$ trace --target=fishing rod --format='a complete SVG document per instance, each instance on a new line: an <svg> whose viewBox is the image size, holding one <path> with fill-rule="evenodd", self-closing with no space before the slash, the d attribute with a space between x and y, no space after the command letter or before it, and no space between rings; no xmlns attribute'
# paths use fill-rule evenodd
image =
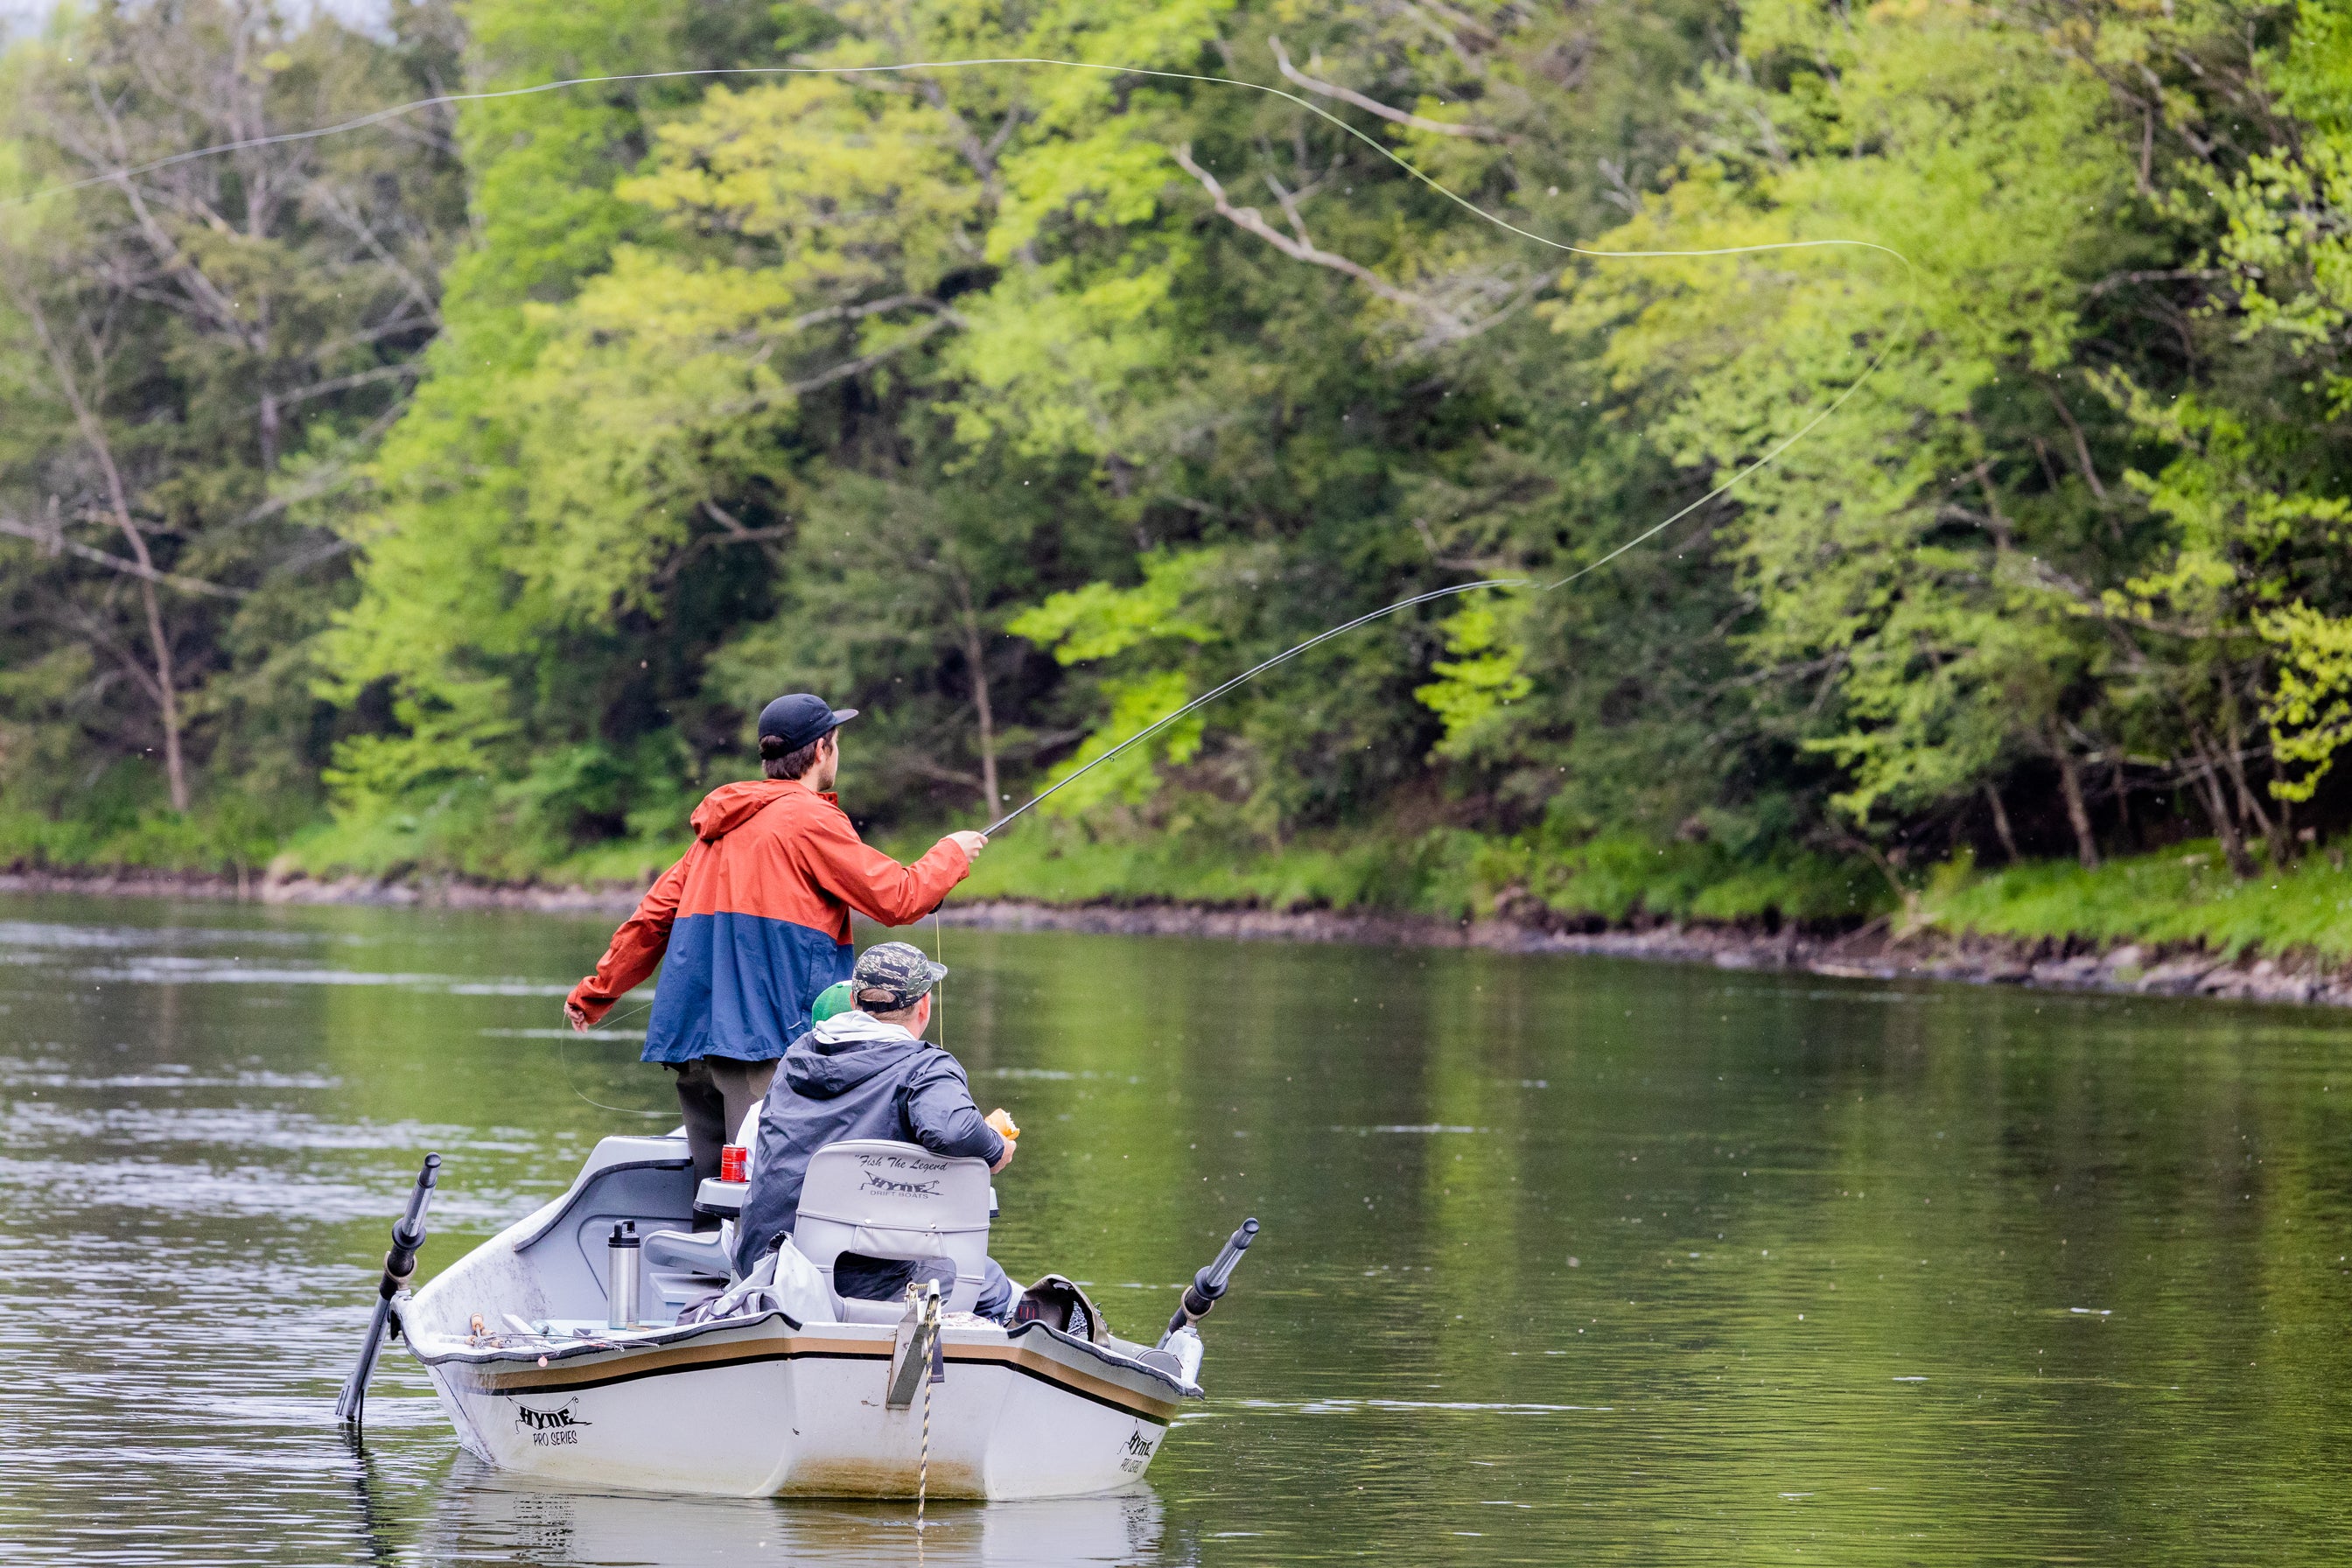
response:
<svg viewBox="0 0 2352 1568"><path fill-rule="evenodd" d="M1526 585L1526 579L1491 579L1427 592L1380 608L1318 634L1244 671L1160 719L1068 774L982 831L984 837L991 837L1034 806L1098 766L1228 691L1326 641L1405 608L1484 588Z"/></svg>
<svg viewBox="0 0 2352 1568"><path fill-rule="evenodd" d="M1534 578L1495 578L1429 591L1381 607L1322 632L1237 675L1170 713L1059 780L983 830L982 837L991 837L1049 796L1121 752L1231 690L1326 641L1402 610L1437 600L1485 589L1532 588L1539 595L1555 592L1605 566L1678 523L1777 460L1856 395L1884 363L1901 336L1892 333L1859 376L1811 419L1755 460L1686 505L1596 559L1554 581L1538 585ZM1907 302L1903 324L1907 326L1916 302ZM1891 251L1909 268L1909 260Z"/></svg>

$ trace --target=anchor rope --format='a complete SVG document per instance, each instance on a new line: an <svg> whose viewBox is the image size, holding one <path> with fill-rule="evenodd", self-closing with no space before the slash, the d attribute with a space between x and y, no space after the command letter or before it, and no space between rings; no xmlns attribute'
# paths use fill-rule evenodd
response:
<svg viewBox="0 0 2352 1568"><path fill-rule="evenodd" d="M930 1430L932 1400L931 1388L933 1381L930 1367L927 1364L923 1373L923 1405L919 1459L918 1505L916 1525L919 1545L925 1524L928 1477L928 1458ZM927 1363L938 1355L940 1327L940 1300L935 1291L927 1300L925 1322L929 1331L926 1356Z"/></svg>

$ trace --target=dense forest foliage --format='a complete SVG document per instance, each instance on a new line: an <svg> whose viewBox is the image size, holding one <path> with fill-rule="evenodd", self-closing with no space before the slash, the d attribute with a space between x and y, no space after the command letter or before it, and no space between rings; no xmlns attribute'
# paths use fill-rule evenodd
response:
<svg viewBox="0 0 2352 1568"><path fill-rule="evenodd" d="M1069 892L1267 891L1236 868L1320 856L1307 895L1465 909L1501 896L1585 909L1840 918L1883 906L1939 863L2110 858L2198 837L2239 879L2296 858L2352 814L2336 756L2352 717L2352 5L2196 0L1535 3L1525 0L1036 0L1033 3L397 0L377 26L243 0L169 0L69 12L0 59L0 858L633 878L676 848L700 790L752 770L746 726L767 696L805 687L859 708L844 787L872 834L981 822L1244 667L1346 618L1433 587L1513 578L1334 639L1128 753L1047 803L1024 873ZM431 105L321 138L266 142L406 100L623 74L634 79ZM983 58L1094 62L838 75L740 71Z"/></svg>

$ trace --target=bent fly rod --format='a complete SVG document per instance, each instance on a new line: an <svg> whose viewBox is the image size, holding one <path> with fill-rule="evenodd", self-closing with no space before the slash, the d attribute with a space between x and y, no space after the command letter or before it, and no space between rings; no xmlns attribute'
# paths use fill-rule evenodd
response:
<svg viewBox="0 0 2352 1568"><path fill-rule="evenodd" d="M1235 676L1150 724L1056 782L982 831L984 837L992 837L1038 804L1118 754L1229 691L1324 642L1390 615L1428 602L1484 588L1529 585L1526 579L1493 579L1430 591L1385 606L1324 631Z"/></svg>

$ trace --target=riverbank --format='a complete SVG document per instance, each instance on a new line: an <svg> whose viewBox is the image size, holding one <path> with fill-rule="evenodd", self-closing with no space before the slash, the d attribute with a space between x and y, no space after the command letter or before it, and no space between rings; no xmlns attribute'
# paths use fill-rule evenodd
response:
<svg viewBox="0 0 2352 1568"><path fill-rule="evenodd" d="M1922 979L2144 994L2352 1005L2352 966L2212 952L2192 943L2115 945L2100 950L2081 942L1918 931L1897 936L1885 921L1845 933L1771 932L1733 925L1672 922L1591 931L1566 929L1540 919L1496 918L1457 922L1422 917L1318 910L1222 910L1180 906L1050 905L987 900L943 910L946 924L983 929L1187 936L1211 939L1478 948L1514 952L1577 954L1711 965L1725 970L1792 971L1841 978Z"/></svg>
<svg viewBox="0 0 2352 1568"><path fill-rule="evenodd" d="M2352 876L2297 868L2271 880L2205 890L2231 903L2239 941L2226 945L2203 933L2166 938L2147 931L2192 924L2203 859L2193 851L2153 866L2122 862L2100 874L2045 866L1966 879L1947 869L1906 915L1837 924L1623 917L1610 922L1586 910L1563 911L1522 891L1506 892L1486 914L1462 920L1414 911L1098 897L1070 900L992 896L959 899L941 912L944 923L961 928L1384 946L1477 948L1507 952L1580 954L1852 978L1920 979L2157 995L2352 1006L2352 967L2343 920L2323 931L2286 925L2282 917L2312 902L2297 879L2325 874L2331 907L2352 904ZM79 870L21 867L0 872L0 893L58 893L304 905L376 905L448 909L508 909L616 917L633 909L642 889L633 882L570 886L490 884L451 879L315 878L299 873L241 877L129 869ZM2155 900L2156 886L2137 886L2139 900L2082 899L2086 877L2134 886L2158 877L2174 885L2172 908ZM2298 931L2300 942L2262 939L2263 926Z"/></svg>

